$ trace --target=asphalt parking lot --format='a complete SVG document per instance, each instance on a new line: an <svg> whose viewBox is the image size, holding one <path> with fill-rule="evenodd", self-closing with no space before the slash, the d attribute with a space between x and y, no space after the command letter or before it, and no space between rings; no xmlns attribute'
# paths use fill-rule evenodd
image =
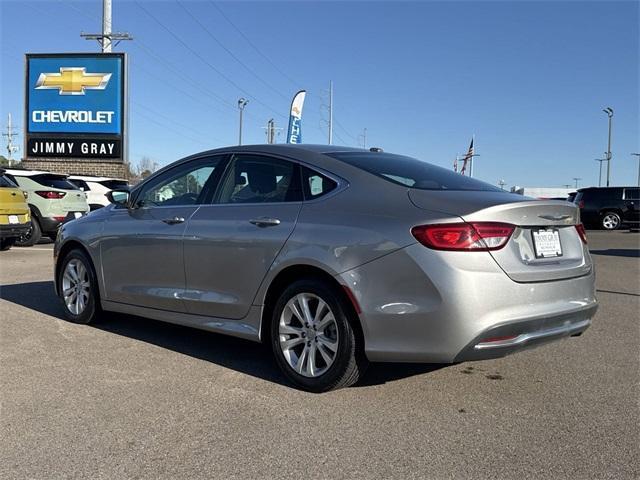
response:
<svg viewBox="0 0 640 480"><path fill-rule="evenodd" d="M589 232L590 247L597 265L597 286L600 308L592 327L582 336L502 359L449 366L380 364L372 366L361 385L322 395L307 394L288 386L265 348L253 343L129 316L111 314L97 326L78 326L62 320L62 311L53 293L51 244L0 253L0 478L550 478L639 478L640 420L638 401L640 390L640 232Z"/></svg>

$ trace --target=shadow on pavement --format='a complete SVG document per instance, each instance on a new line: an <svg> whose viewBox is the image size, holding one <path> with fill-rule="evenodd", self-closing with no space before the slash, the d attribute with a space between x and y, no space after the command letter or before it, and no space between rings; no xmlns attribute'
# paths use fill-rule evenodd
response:
<svg viewBox="0 0 640 480"><path fill-rule="evenodd" d="M633 258L640 258L640 249L608 249L604 250L590 250L591 254L607 256L613 256Z"/></svg>
<svg viewBox="0 0 640 480"><path fill-rule="evenodd" d="M152 344L176 352L213 363L272 382L287 386L291 386L279 370L268 347L251 341L135 316L106 312L101 320L90 327ZM64 320L62 307L54 292L53 281L5 285L0 286L0 298L41 313ZM371 364L365 376L356 386L372 386L434 371L446 365L414 364L384 364Z"/></svg>

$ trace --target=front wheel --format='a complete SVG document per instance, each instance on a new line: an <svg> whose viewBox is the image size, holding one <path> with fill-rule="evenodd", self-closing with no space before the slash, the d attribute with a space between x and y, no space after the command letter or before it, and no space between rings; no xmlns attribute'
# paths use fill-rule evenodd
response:
<svg viewBox="0 0 640 480"><path fill-rule="evenodd" d="M15 243L16 239L14 238L8 238L4 239L0 239L0 251L6 251L10 249Z"/></svg>
<svg viewBox="0 0 640 480"><path fill-rule="evenodd" d="M602 218L601 223L602 227L606 230L615 230L619 228L621 224L621 217L615 212L606 212Z"/></svg>
<svg viewBox="0 0 640 480"><path fill-rule="evenodd" d="M350 310L341 295L331 286L319 280L311 279L296 281L282 293L275 306L271 323L271 340L273 353L279 366L288 379L303 389L314 392L322 392L349 386L357 382L366 369L367 361L353 327Z"/></svg>
<svg viewBox="0 0 640 480"><path fill-rule="evenodd" d="M71 322L82 324L88 324L95 321L100 311L97 281L92 263L86 254L81 250L76 249L69 252L64 259L58 274L59 297L62 303L65 315Z"/></svg>

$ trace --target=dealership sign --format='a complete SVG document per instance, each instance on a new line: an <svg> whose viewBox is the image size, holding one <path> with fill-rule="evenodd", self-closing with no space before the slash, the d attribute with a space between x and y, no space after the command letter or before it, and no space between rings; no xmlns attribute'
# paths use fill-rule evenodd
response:
<svg viewBox="0 0 640 480"><path fill-rule="evenodd" d="M126 96L125 67L126 61L124 53L110 54L26 54L26 141L25 150L27 158L40 158L44 157L102 159L122 160L125 131Z"/></svg>

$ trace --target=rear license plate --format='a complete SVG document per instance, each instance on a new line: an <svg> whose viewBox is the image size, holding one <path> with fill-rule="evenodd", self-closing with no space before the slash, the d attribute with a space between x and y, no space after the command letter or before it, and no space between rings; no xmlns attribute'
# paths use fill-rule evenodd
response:
<svg viewBox="0 0 640 480"><path fill-rule="evenodd" d="M17 215L10 215L9 214L8 219L9 224L18 224L20 223L19 218Z"/></svg>
<svg viewBox="0 0 640 480"><path fill-rule="evenodd" d="M540 229L532 231L535 253L537 258L549 258L562 256L562 251L559 234L559 230L551 228L552 229Z"/></svg>
<svg viewBox="0 0 640 480"><path fill-rule="evenodd" d="M74 216L76 219L81 217L82 215L82 213L80 212L74 212Z"/></svg>

